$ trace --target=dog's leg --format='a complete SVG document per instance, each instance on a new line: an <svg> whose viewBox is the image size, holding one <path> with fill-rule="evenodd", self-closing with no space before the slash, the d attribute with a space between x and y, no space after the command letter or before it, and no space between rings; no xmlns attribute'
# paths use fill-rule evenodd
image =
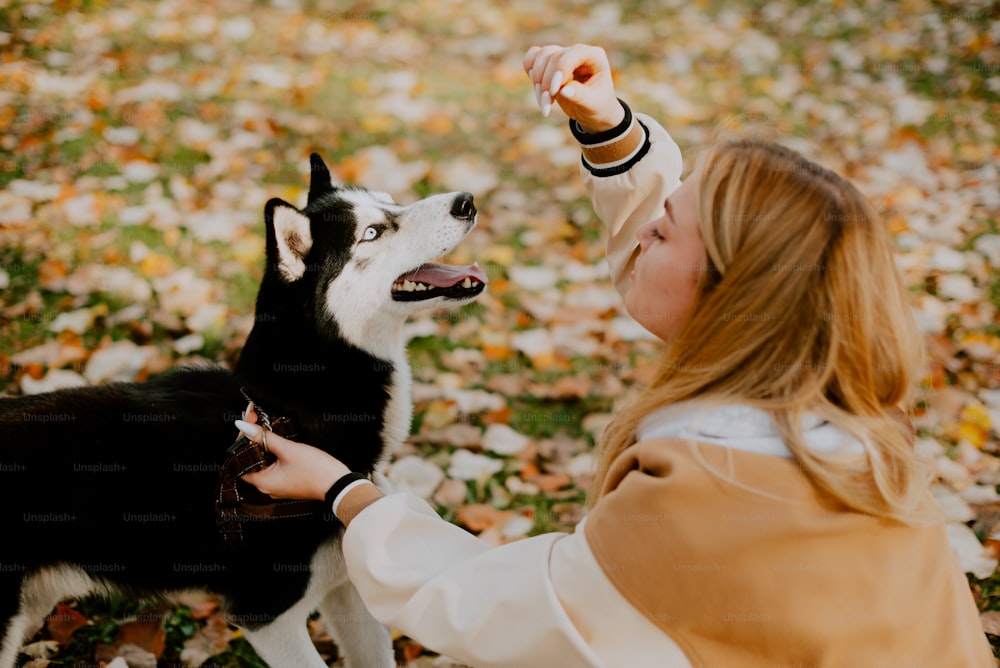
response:
<svg viewBox="0 0 1000 668"><path fill-rule="evenodd" d="M339 655L344 658L344 668L395 668L396 664L393 651L391 637L387 629L371 616L354 587L348 579L339 537L323 544L313 557L311 564L312 577L309 586L309 596L317 596L319 610L329 632L337 645Z"/></svg>
<svg viewBox="0 0 1000 668"><path fill-rule="evenodd" d="M243 628L243 632L247 640L262 659L272 668L329 668L316 649L308 633L307 620L312 608L308 601L304 600L282 614L269 624L252 630Z"/></svg>
<svg viewBox="0 0 1000 668"><path fill-rule="evenodd" d="M25 614L16 613L12 615L5 615L0 622L3 626L2 646L0 646L0 668L14 668L20 649L28 635L28 630L32 623Z"/></svg>
<svg viewBox="0 0 1000 668"><path fill-rule="evenodd" d="M346 581L329 591L320 604L320 612L332 637L337 645L339 654L344 657L345 668L392 668L396 667L391 638L388 629L372 617L363 603L356 589L350 582Z"/></svg>
<svg viewBox="0 0 1000 668"><path fill-rule="evenodd" d="M0 647L0 668L13 668L25 641L40 629L46 617L59 602L67 598L79 597L96 590L106 591L105 587L99 585L80 569L68 566L44 569L27 577L22 584L20 577L3 577L0 592L3 601L0 617L3 635Z"/></svg>

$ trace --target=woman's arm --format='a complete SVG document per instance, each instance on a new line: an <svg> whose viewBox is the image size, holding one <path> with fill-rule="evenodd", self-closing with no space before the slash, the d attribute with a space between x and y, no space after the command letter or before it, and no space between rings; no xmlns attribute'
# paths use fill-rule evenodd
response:
<svg viewBox="0 0 1000 668"><path fill-rule="evenodd" d="M611 277L617 290L623 297L629 288L629 276L639 245L636 236L639 227L661 215L666 198L681 184L682 160L680 150L668 133L653 119L642 114L635 114L630 127L601 147L611 155L620 154L635 145L628 157L611 164L596 161L592 150L588 152L588 144L581 143L583 154L581 169L584 185L592 201L596 213L608 230L607 259ZM574 138L587 140L574 130ZM615 144L626 144L621 150L615 150ZM643 136L638 140L634 137L639 131Z"/></svg>
<svg viewBox="0 0 1000 668"><path fill-rule="evenodd" d="M408 493L385 496L369 481L350 482L333 500L322 486L347 470L344 465L320 449L289 441L269 431L266 445L279 460L269 468L243 477L278 498L327 498L338 518L347 526L342 545L349 577L374 617L436 651L472 665L525 667L658 665L667 668L688 668L690 664L670 638L632 607L613 585L593 555L581 531L541 535L493 548L460 528L441 519L426 502ZM261 430L243 422L239 427L254 442L261 442Z"/></svg>
<svg viewBox="0 0 1000 668"><path fill-rule="evenodd" d="M621 596L594 557L579 525L573 534L548 533L492 548L462 529L439 518L424 501L410 494L392 494L367 507L349 523L342 545L349 576L374 618L412 637L433 650L470 665L549 668L553 666L661 666L665 668L690 668L690 663L677 645ZM348 500L361 491L347 493Z"/></svg>
<svg viewBox="0 0 1000 668"><path fill-rule="evenodd" d="M619 292L624 295L628 288L628 277L638 245L635 235L640 226L660 216L665 199L680 183L682 164L680 150L667 132L652 118L639 114L635 115L616 96L606 53L598 47L579 45L568 47L549 45L529 49L524 58L524 68L533 82L544 114L554 100L570 118L570 128L582 151L581 172L596 212L608 229L607 257L612 279Z"/></svg>

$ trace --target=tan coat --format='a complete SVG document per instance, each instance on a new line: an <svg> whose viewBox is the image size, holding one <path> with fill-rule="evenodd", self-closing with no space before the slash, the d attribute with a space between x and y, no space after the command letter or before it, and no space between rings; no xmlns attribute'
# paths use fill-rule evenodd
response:
<svg viewBox="0 0 1000 668"><path fill-rule="evenodd" d="M615 463L601 499L589 514L584 534L605 574L632 604L676 641L695 668L843 667L995 668L966 582L949 548L942 523L924 528L905 527L847 509L811 484L793 460L680 439L645 440L626 450Z"/></svg>

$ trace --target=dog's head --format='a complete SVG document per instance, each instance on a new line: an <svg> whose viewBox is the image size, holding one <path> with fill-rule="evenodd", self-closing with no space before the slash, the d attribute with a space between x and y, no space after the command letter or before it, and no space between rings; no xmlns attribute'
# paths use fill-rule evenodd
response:
<svg viewBox="0 0 1000 668"><path fill-rule="evenodd" d="M340 335L356 346L384 357L394 334L400 331L404 318L421 309L468 303L482 292L488 279L479 266L458 266L433 263L434 259L452 250L475 225L477 211L469 193L440 194L406 205L396 204L389 195L357 187L335 185L321 156L311 155L311 180L306 208L300 210L281 199L271 199L264 208L267 231L267 280L298 289L296 294L308 294L314 301L318 323L334 321Z"/></svg>

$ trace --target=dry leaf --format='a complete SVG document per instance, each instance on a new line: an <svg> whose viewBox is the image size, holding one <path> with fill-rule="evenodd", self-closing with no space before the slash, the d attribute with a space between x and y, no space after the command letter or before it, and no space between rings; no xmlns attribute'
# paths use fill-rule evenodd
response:
<svg viewBox="0 0 1000 668"><path fill-rule="evenodd" d="M509 426L504 424L490 424L482 437L482 448L500 455L515 455L525 449L530 443L530 439L526 436L517 432Z"/></svg>
<svg viewBox="0 0 1000 668"><path fill-rule="evenodd" d="M467 494L467 487L462 481L451 479L446 479L441 483L433 497L434 502L446 507L452 507L456 506L464 501Z"/></svg>
<svg viewBox="0 0 1000 668"><path fill-rule="evenodd" d="M218 610L220 603L219 596L194 590L182 592L175 596L177 603L188 608L193 618L198 620L207 618L213 613Z"/></svg>
<svg viewBox="0 0 1000 668"><path fill-rule="evenodd" d="M187 667L194 668L201 665L209 658L224 651L232 638L233 632L220 612L216 612L207 619L204 627L198 629L192 637L185 641L180 657L181 662Z"/></svg>
<svg viewBox="0 0 1000 668"><path fill-rule="evenodd" d="M152 616L155 618L149 620L128 622L120 626L115 643L121 646L131 645L154 656L154 668L156 659L162 655L165 648L165 633L161 619L157 616ZM133 660L129 659L130 665Z"/></svg>
<svg viewBox="0 0 1000 668"><path fill-rule="evenodd" d="M1000 636L1000 611L987 611L980 614L980 621L986 634Z"/></svg>
<svg viewBox="0 0 1000 668"><path fill-rule="evenodd" d="M492 527L503 524L515 514L511 511L502 511L485 504L470 504L459 508L457 514L458 522L472 531L478 533Z"/></svg>
<svg viewBox="0 0 1000 668"><path fill-rule="evenodd" d="M64 605L57 605L53 614L46 619L46 627L49 633L55 641L61 645L66 645L72 635L76 630L89 623L85 616L74 608Z"/></svg>

